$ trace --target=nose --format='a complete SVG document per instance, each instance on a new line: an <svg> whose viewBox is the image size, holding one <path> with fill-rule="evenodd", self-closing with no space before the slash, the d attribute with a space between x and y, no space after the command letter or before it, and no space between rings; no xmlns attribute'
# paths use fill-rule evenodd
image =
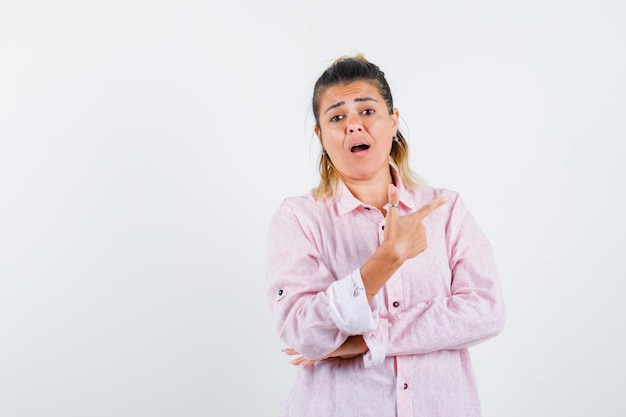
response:
<svg viewBox="0 0 626 417"><path fill-rule="evenodd" d="M362 127L361 122L358 117L354 116L348 115L348 120L346 126L347 130L349 133L353 133L362 131Z"/></svg>

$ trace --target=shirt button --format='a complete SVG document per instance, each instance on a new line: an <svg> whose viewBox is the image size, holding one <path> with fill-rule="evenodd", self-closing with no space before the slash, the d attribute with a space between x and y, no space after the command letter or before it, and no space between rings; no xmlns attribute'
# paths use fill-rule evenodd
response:
<svg viewBox="0 0 626 417"><path fill-rule="evenodd" d="M371 210L370 207L365 206L365 208L364 206L365 210L369 210L367 211Z"/></svg>
<svg viewBox="0 0 626 417"><path fill-rule="evenodd" d="M394 301L392 305L396 308L399 307L400 303L398 301Z"/></svg>
<svg viewBox="0 0 626 417"><path fill-rule="evenodd" d="M404 388L405 390L408 389L408 384L406 383L404 383Z"/></svg>
<svg viewBox="0 0 626 417"><path fill-rule="evenodd" d="M284 292L281 288L278 292L278 295L281 296L282 296Z"/></svg>
<svg viewBox="0 0 626 417"><path fill-rule="evenodd" d="M383 224L382 229L383 231L385 229Z"/></svg>

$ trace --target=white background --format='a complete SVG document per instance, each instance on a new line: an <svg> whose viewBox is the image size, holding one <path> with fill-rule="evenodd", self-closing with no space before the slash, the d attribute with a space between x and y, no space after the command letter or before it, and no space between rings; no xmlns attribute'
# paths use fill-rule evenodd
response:
<svg viewBox="0 0 626 417"><path fill-rule="evenodd" d="M270 2L252 1L0 1L0 415L4 417L66 416L275 416L295 374L282 354L265 298L265 234L269 216L285 196L304 193L316 184L317 144L309 105L314 81L335 57L359 51L386 71L412 148L412 167L433 185L458 190L494 246L503 283L508 321L502 335L472 349L485 416L614 416L626 414L624 379L624 249L626 105L626 7L622 1L362 1Z"/></svg>

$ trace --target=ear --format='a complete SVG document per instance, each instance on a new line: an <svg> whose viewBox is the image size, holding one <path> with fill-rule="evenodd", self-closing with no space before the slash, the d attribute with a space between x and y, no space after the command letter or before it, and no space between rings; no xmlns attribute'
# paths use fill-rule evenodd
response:
<svg viewBox="0 0 626 417"><path fill-rule="evenodd" d="M314 128L314 132L316 136L317 136L320 141L320 144L322 141L321 135L321 131L319 127L320 126L315 126Z"/></svg>
<svg viewBox="0 0 626 417"><path fill-rule="evenodd" d="M392 124L392 130L394 133L397 132L399 123L399 110L396 108L394 108L391 115L390 116Z"/></svg>

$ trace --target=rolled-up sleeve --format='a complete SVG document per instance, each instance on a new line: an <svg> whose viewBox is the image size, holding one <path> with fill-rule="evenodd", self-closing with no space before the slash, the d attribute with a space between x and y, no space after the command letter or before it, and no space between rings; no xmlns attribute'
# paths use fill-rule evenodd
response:
<svg viewBox="0 0 626 417"><path fill-rule="evenodd" d="M344 278L331 284L328 290L329 300L329 309L331 317L339 329L348 334L355 335L373 331L378 326L378 304L376 298L372 299L372 304L368 303L361 276L359 270L354 270L351 274Z"/></svg>

